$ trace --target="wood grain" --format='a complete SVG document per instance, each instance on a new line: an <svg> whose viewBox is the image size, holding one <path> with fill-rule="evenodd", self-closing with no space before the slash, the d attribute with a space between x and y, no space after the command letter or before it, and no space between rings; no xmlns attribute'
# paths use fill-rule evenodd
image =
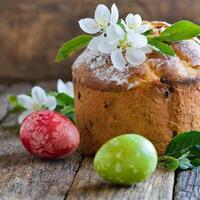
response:
<svg viewBox="0 0 200 200"><path fill-rule="evenodd" d="M19 141L18 134L19 134L16 128L17 122L17 114L10 114L4 119L0 125L0 172L1 176L0 181L0 200L8 200L13 199L18 200L27 200L64 199L66 192L68 191L76 173L79 167L82 157L80 153L76 152L68 158L61 160L52 161L42 160L30 155L22 146ZM24 84L18 84L7 89L7 94L17 94L21 93L26 92L30 89L30 85ZM2 109L0 109L0 115L5 117L6 113L3 108L3 115L1 113ZM7 101L5 104L0 104L0 108L5 106L8 107Z"/></svg>
<svg viewBox="0 0 200 200"><path fill-rule="evenodd" d="M103 3L110 7L112 3L116 3L120 10L120 15L125 17L128 12L137 13L142 15L144 19L153 20L164 20L169 22L173 22L182 19L188 19L200 23L199 12L200 5L198 0L183 0L179 1L171 0L164 1L158 0L78 0L36 0L32 1L22 0L2 0L0 4L0 41L1 45L0 68L0 81L17 80L33 80L63 78L69 79L71 76L70 69L71 63L75 60L72 58L66 62L58 64L54 64L54 59L58 50L62 43L70 39L75 36L83 33L78 26L78 21L80 18L93 17L96 4Z"/></svg>
<svg viewBox="0 0 200 200"><path fill-rule="evenodd" d="M4 89L2 93L0 93L0 121L5 117L9 109L9 105L7 99L8 95L15 95L27 92L30 90L31 86L31 84L25 83L18 83L20 84L16 84L8 88L9 87L5 88Z"/></svg>
<svg viewBox="0 0 200 200"><path fill-rule="evenodd" d="M114 200L173 200L200 200L200 168L190 171L176 172L175 189L174 186L174 172L170 172L159 168L153 175L152 177L144 182L129 187L112 185L102 180L95 172L92 165L92 158L84 158L80 153L76 152L66 159L53 161L42 160L30 155L21 145L18 138L17 123L18 114L8 114L9 107L5 97L9 94L18 94L26 92L30 90L31 84L17 84L10 87L4 86L4 88L0 94L0 99L4 99L3 103L0 104L0 114L2 122L0 122L0 199L3 200L47 200L58 200L62 199L69 200ZM53 89L52 88L55 84L50 82L37 83L45 88ZM7 109L2 109L3 106Z"/></svg>
<svg viewBox="0 0 200 200"><path fill-rule="evenodd" d="M4 91L7 87L7 85L0 85L0 92Z"/></svg>
<svg viewBox="0 0 200 200"><path fill-rule="evenodd" d="M100 200L111 200L115 199L124 200L150 200L148 199L155 200L171 200L173 192L174 174L173 172L168 172L162 169L158 169L151 178L144 182L136 185L127 187L123 186L114 186L103 181L95 172L92 166L92 158L85 158L82 163L80 168L70 189L67 195L66 200L95 200L93 199Z"/></svg>
<svg viewBox="0 0 200 200"><path fill-rule="evenodd" d="M0 143L1 147L0 156L0 169L1 173L0 188L0 199L25 199L23 200L32 199L30 200L37 199L41 200L48 199L64 199L65 193L69 188L81 160L81 157L79 153L76 153L64 160L54 161L48 161L40 160L27 154L24 150L19 150L21 147L18 140L9 138L5 141Z"/></svg>
<svg viewBox="0 0 200 200"><path fill-rule="evenodd" d="M65 195L71 184L81 161L81 155L77 152L65 159L61 160L53 161L49 161L41 160L28 154L27 151L24 150L19 142L18 137L16 132L9 133L9 137L5 136L5 138L3 138L2 134L7 134L4 130L4 133L0 132L1 136L0 143L0 171L1 175L0 184L0 199L14 199L25 200L32 199L30 200L59 199L64 199Z"/></svg>
<svg viewBox="0 0 200 200"><path fill-rule="evenodd" d="M174 200L200 200L200 168L198 168L191 171L185 171L178 173L176 181L174 196Z"/></svg>

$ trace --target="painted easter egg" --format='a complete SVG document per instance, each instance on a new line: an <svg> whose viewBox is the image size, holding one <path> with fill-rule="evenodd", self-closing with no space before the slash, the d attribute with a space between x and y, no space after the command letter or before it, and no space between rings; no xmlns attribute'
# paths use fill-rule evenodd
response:
<svg viewBox="0 0 200 200"><path fill-rule="evenodd" d="M21 142L26 149L31 153L35 155L40 157L53 159L55 158L59 158L67 156L72 153L76 150L79 144L80 138L79 133L77 129L73 123L65 116L55 112L47 110L42 111L34 112L29 115L23 122L20 129L20 138Z"/></svg>
<svg viewBox="0 0 200 200"><path fill-rule="evenodd" d="M94 161L94 167L97 173L104 179L115 184L130 185L144 180L151 176L151 174L155 171L157 164L157 153L155 148L151 142L143 136L134 134L126 134L114 138L105 143L97 152Z"/></svg>

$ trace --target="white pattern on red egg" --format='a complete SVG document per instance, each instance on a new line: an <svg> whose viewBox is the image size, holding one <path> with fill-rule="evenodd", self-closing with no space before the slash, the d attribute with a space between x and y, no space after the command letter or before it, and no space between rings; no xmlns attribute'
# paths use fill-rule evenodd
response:
<svg viewBox="0 0 200 200"><path fill-rule="evenodd" d="M22 143L27 150L33 154L42 157L53 158L57 158L69 155L77 149L80 140L78 131L72 122L64 116L52 111L46 111L41 111L33 113L26 118L23 123L20 130L20 138Z"/></svg>

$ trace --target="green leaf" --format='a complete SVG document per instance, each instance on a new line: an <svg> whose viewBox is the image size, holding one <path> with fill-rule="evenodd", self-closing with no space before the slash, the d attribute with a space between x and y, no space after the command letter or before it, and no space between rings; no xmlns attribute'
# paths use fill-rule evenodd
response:
<svg viewBox="0 0 200 200"><path fill-rule="evenodd" d="M160 41L173 42L178 42L178 41L191 39L199 35L200 33L200 26L191 22L186 20L183 20L176 23L175 23L171 26L166 29L162 32L161 33L159 37L158 37Z"/></svg>
<svg viewBox="0 0 200 200"><path fill-rule="evenodd" d="M198 148L200 151L200 144L195 146L197 147L195 148Z"/></svg>
<svg viewBox="0 0 200 200"><path fill-rule="evenodd" d="M193 168L198 167L200 166L200 158L193 158L195 159L191 159L190 162L193 167Z"/></svg>
<svg viewBox="0 0 200 200"><path fill-rule="evenodd" d="M186 132L178 135L172 139L172 140L167 147L165 153L165 155L173 156L177 158L181 156L187 152L193 147L200 144L200 132L196 131L189 131L191 132Z"/></svg>
<svg viewBox="0 0 200 200"><path fill-rule="evenodd" d="M164 166L166 169L175 171L179 166L179 160L173 157L169 156L161 156L160 158L159 156L158 164Z"/></svg>
<svg viewBox="0 0 200 200"><path fill-rule="evenodd" d="M48 96L52 96L57 97L55 96L59 93L57 92L51 91L47 93Z"/></svg>
<svg viewBox="0 0 200 200"><path fill-rule="evenodd" d="M191 148L190 149L189 153L189 157L199 157L200 159L200 148L199 150L198 145L195 146Z"/></svg>
<svg viewBox="0 0 200 200"><path fill-rule="evenodd" d="M74 118L75 113L74 109L74 105L66 105L64 106L57 106L56 110L57 112L62 114L66 116L72 121L74 122L75 121Z"/></svg>
<svg viewBox="0 0 200 200"><path fill-rule="evenodd" d="M57 105L59 106L74 105L74 99L73 98L69 96L64 93L59 93L56 95Z"/></svg>
<svg viewBox="0 0 200 200"><path fill-rule="evenodd" d="M160 52L164 54L171 55L169 56L174 56L175 54L174 50L167 44L156 39L158 37L154 37L152 38L148 38L148 42L151 46L155 48L155 50Z"/></svg>
<svg viewBox="0 0 200 200"><path fill-rule="evenodd" d="M147 31L143 33L143 35L148 36L152 34L153 33L153 29L151 29L147 30Z"/></svg>
<svg viewBox="0 0 200 200"><path fill-rule="evenodd" d="M60 48L55 60L55 62L60 62L62 61L71 55L75 52L87 46L90 41L93 37L94 36L88 35L84 34L86 35L81 35L77 37L76 37L69 41L63 44L61 48Z"/></svg>
<svg viewBox="0 0 200 200"><path fill-rule="evenodd" d="M192 168L190 161L188 158L182 158L180 159L179 160L179 168L184 170Z"/></svg>
<svg viewBox="0 0 200 200"><path fill-rule="evenodd" d="M74 113L69 113L65 115L68 117L74 124L75 122L75 113L73 112Z"/></svg>
<svg viewBox="0 0 200 200"><path fill-rule="evenodd" d="M73 113L74 111L74 106L73 105L69 105L67 106L61 107L59 111L60 112L65 115L70 114L68 113Z"/></svg>
<svg viewBox="0 0 200 200"><path fill-rule="evenodd" d="M124 20L122 19L121 19L116 23L125 31L126 31L125 24Z"/></svg>
<svg viewBox="0 0 200 200"><path fill-rule="evenodd" d="M12 107L11 113L12 112L16 113L15 112L23 111L26 109L22 108L24 107L20 105L17 100L17 96L10 95L7 97L8 101Z"/></svg>
<svg viewBox="0 0 200 200"><path fill-rule="evenodd" d="M10 102L10 104L15 106L17 103L17 96L10 95L7 97L9 104Z"/></svg>

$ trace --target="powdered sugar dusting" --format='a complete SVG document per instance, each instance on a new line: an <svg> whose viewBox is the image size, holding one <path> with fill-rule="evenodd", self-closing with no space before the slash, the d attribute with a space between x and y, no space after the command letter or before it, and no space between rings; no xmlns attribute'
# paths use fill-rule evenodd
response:
<svg viewBox="0 0 200 200"><path fill-rule="evenodd" d="M84 63L89 69L90 70L92 70L92 75L98 79L106 83L115 82L117 86L118 85L122 85L126 84L128 88L129 89L137 85L138 84L137 82L129 83L128 80L131 74L129 70L130 67L128 66L124 67L124 69L120 71L113 66L110 61L110 57L107 55L106 55L94 50L91 51L91 50L86 49L83 54L81 54L75 62L73 66L74 69L80 66ZM107 64L110 63L110 65Z"/></svg>
<svg viewBox="0 0 200 200"><path fill-rule="evenodd" d="M92 60L88 63L91 69L95 69L99 67L100 66L105 65L106 61L104 57L102 56L104 55L99 55L94 59Z"/></svg>
<svg viewBox="0 0 200 200"><path fill-rule="evenodd" d="M197 66L200 65L200 45L196 42L192 40L186 40L188 41L184 41L180 42L180 46L181 52L182 52L188 56L191 60L191 62L193 66Z"/></svg>
<svg viewBox="0 0 200 200"><path fill-rule="evenodd" d="M92 69L93 69L105 64L105 57L99 52L95 50L90 50L86 49L82 54L80 54L76 60L73 65L73 68L77 68L81 65L85 63L87 65Z"/></svg>
<svg viewBox="0 0 200 200"><path fill-rule="evenodd" d="M128 78L130 75L129 71L127 67L125 67L123 71L119 71L113 66L111 66L105 69L106 68L98 68L94 71L94 75L100 79L101 80L105 82L116 82L117 85L129 84L128 82Z"/></svg>
<svg viewBox="0 0 200 200"><path fill-rule="evenodd" d="M169 57L166 61L168 68L169 72L170 70L172 74L173 73L179 75L181 77L188 77L190 74L185 66L180 62L179 58L175 57Z"/></svg>
<svg viewBox="0 0 200 200"><path fill-rule="evenodd" d="M73 70L78 69L78 73L81 81L85 82L90 81L90 76L93 81L101 82L104 84L108 85L110 84L118 86L124 86L129 89L136 87L142 83L142 82L159 80L161 76L166 76L169 78L178 80L178 79L190 77L195 77L199 75L199 70L194 69L193 66L197 66L200 65L200 47L197 41L188 40L178 43L179 47L179 52L182 51L182 56L177 56L173 57L162 55L148 58L145 63L137 68L135 66L127 65L121 70L116 69L112 64L111 60L109 55L102 53L98 51L86 49L78 58L75 62L73 66ZM187 61L180 57L186 57L192 65L189 65ZM82 71L86 76L82 75Z"/></svg>

